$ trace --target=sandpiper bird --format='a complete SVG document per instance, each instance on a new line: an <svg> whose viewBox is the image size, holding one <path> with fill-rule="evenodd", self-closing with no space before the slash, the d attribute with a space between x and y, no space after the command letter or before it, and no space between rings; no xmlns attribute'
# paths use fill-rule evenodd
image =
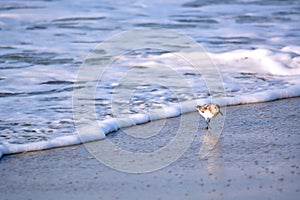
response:
<svg viewBox="0 0 300 200"><path fill-rule="evenodd" d="M214 117L220 113L222 116L223 114L220 110L220 106L216 104L205 104L201 106L197 105L199 106L196 107L201 116L203 116L205 118L207 126L206 129L210 128L209 127L210 120Z"/></svg>

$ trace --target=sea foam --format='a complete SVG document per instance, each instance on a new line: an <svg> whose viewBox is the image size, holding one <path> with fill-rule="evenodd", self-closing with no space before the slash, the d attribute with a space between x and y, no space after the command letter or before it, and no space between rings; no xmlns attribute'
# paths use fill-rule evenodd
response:
<svg viewBox="0 0 300 200"><path fill-rule="evenodd" d="M257 73L269 74L282 76L285 75L300 75L300 60L299 47L288 46L283 48L279 51L265 49L245 50L237 50L229 52L222 53L216 54L210 54L210 55L218 66L226 67L226 70L231 71L237 71L235 70L243 71L247 71Z"/></svg>

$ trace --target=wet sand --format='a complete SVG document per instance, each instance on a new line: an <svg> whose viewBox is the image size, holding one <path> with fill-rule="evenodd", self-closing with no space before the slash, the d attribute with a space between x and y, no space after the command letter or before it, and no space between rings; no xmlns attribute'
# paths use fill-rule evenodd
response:
<svg viewBox="0 0 300 200"><path fill-rule="evenodd" d="M300 191L300 129L299 125L300 119L300 97L272 102L228 107L225 119L225 125L220 138L213 134L207 134L207 131L202 129L205 125L203 118L198 125L199 117L196 112L184 115L187 125L186 130L195 125L198 127L196 136L191 145L179 159L162 169L147 173L126 173L111 168L101 163L91 154L87 150L84 145L80 145L43 151L4 156L0 161L0 191L1 199L83 199L213 199L299 199ZM175 136L181 117L157 121L119 131L108 136L109 140L130 151L137 151L141 152L152 151L165 145ZM137 142L124 133L137 134L141 132L145 133L158 127L163 127L158 135ZM217 141L217 145L204 156L205 148ZM102 140L92 144L101 145Z"/></svg>

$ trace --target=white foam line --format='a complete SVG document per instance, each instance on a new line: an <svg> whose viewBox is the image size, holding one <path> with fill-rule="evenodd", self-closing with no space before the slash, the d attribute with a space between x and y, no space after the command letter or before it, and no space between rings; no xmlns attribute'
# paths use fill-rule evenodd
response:
<svg viewBox="0 0 300 200"><path fill-rule="evenodd" d="M176 117L180 115L185 113L189 113L195 111L195 106L204 104L209 102L208 99L203 99L195 101L184 102L180 104L175 104L151 111L150 113L138 114L131 115L127 118L110 119L100 122L99 126L102 130L104 134L98 134L93 133L85 134L83 138L76 134L76 135L63 136L52 139L48 141L44 141L28 143L24 144L8 144L0 145L0 158L4 155L11 154L49 149L59 147L69 146L97 140L104 139L106 134L119 130L119 129L153 121L165 118ZM300 85L295 85L285 89L277 89L277 90L261 92L253 94L231 97L226 97L226 100L216 98L213 100L221 105L219 106L226 106L243 104L250 103L266 102L271 101L287 98L295 97L300 96Z"/></svg>
<svg viewBox="0 0 300 200"><path fill-rule="evenodd" d="M227 97L226 100L226 106L236 105L254 103L267 102L282 99L295 97L299 97L300 95L300 85L295 85L284 89L279 89L271 91L257 92L259 93L250 94L246 95L244 94L240 96L232 97ZM222 105L220 106L225 106L223 105Z"/></svg>
<svg viewBox="0 0 300 200"><path fill-rule="evenodd" d="M69 146L81 143L80 139L78 135L72 135L68 136L63 136L52 139L48 141L42 141L29 143L23 144L11 144L7 145L5 144L1 146L0 147L0 151L1 153L1 150L3 155L8 154L23 153L21 152L35 151L48 149L65 146Z"/></svg>

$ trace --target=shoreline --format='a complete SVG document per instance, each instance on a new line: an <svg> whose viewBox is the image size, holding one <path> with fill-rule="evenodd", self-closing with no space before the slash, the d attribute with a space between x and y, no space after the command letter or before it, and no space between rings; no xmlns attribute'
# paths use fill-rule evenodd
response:
<svg viewBox="0 0 300 200"><path fill-rule="evenodd" d="M204 159L198 156L206 132L200 128L205 125L203 119L200 123L196 138L186 152L177 161L162 169L148 173L133 174L121 172L106 166L93 157L82 144L78 145L34 152L6 155L0 159L0 191L3 199L51 199L55 198L72 199L139 199L142 195L149 199L251 199L255 198L266 199L297 199L300 193L300 128L298 127L300 115L300 97L269 102L232 106L227 107L224 129L215 148ZM131 150L145 151L151 149L153 144L163 145L168 142L172 135L180 117L165 119L124 129L136 133L140 131L148 132L152 127L161 126L163 120L164 128L158 137L153 137L150 143L144 142L136 143L120 130L114 133L108 134L108 139ZM184 114L190 124L194 124L199 118L197 112ZM214 140L208 136L207 140ZM96 141L92 143L101 143L101 141Z"/></svg>
<svg viewBox="0 0 300 200"><path fill-rule="evenodd" d="M170 118L174 118L179 117L183 115L190 114L194 112L192 108L188 105L193 103L189 102L186 102L183 106L183 112L179 114L176 111L171 114L165 114L165 117L160 119L155 116L159 111L159 110L154 111L154 119L150 121L150 115L146 121L141 120L137 120L141 122L130 122L130 120L124 123L124 119L118 119L114 122L111 120L107 120L111 123L106 124L101 122L100 126L103 128L103 132L96 135L92 134L88 136L85 142L82 142L82 138L77 134L73 135L69 135L57 137L47 141L43 141L28 143L20 144L0 145L0 161L3 156L18 154L23 154L23 153L40 151L49 150L57 148L70 147L76 145L82 145L87 142L93 142L105 139L108 135L113 134L121 129L131 128L137 125L139 126L147 123L151 123L155 121L164 120ZM300 97L282 97L284 98L276 99L272 100L272 98L266 101L258 101L254 100L253 102L243 103L229 103L229 105L223 106L226 108L234 106L245 106L249 105L273 102L284 100L300 98ZM135 121L135 115L129 118L134 121ZM122 123L125 127L117 127ZM201 100L202 105L208 102L202 101ZM114 124L110 127L108 126Z"/></svg>

